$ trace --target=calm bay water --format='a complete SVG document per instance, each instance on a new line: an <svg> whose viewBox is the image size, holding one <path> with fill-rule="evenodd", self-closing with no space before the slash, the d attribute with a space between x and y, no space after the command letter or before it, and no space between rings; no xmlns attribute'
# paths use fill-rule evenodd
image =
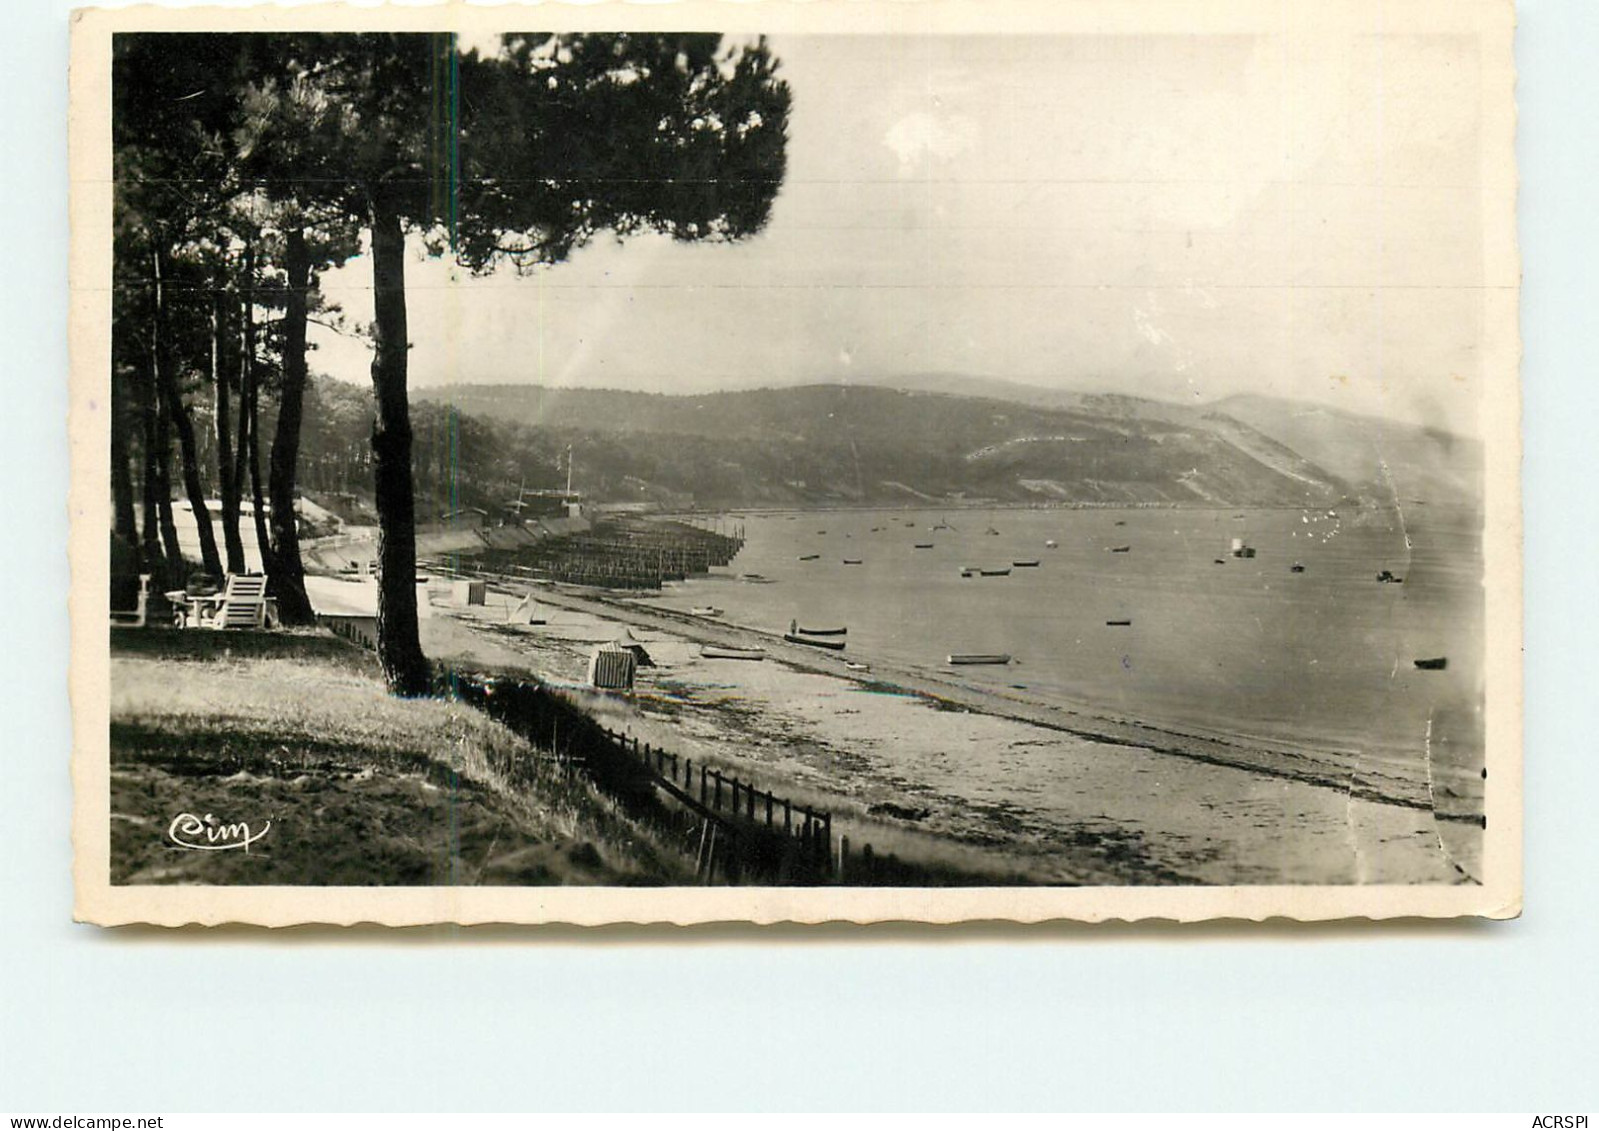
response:
<svg viewBox="0 0 1599 1131"><path fill-rule="evenodd" d="M1396 511L1227 510L867 511L744 516L747 544L729 571L669 588L659 603L678 610L714 603L736 624L780 633L792 618L809 627L848 625L848 656L862 661L878 657L950 675L973 687L1024 688L1028 697L1108 717L1245 741L1351 754L1400 766L1418 766L1428 753L1463 775L1480 765L1483 622L1480 518L1475 512L1419 504ZM952 652L1010 653L1009 666L950 668L944 660ZM962 578L962 567L1011 568L1010 576ZM1254 559L1233 559L1227 552L1235 536L1258 549ZM1419 671L1415 658L1447 656L1446 671ZM1383 568L1405 579L1402 585L1377 582ZM740 582L746 573L762 574L771 584ZM1012 562L1035 559L1037 568L1013 567Z"/></svg>

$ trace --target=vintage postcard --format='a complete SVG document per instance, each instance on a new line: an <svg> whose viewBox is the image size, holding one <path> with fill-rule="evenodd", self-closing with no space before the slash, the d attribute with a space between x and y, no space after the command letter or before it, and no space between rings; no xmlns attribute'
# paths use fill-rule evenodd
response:
<svg viewBox="0 0 1599 1131"><path fill-rule="evenodd" d="M864 3L125 9L76 16L71 80L73 703L77 916L92 923L635 923L1514 916L1521 907L1520 509L1512 7L1504 2Z"/></svg>

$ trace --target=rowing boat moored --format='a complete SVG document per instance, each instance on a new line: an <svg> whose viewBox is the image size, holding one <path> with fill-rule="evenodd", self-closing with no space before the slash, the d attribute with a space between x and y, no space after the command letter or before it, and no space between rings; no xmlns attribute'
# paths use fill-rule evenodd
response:
<svg viewBox="0 0 1599 1131"><path fill-rule="evenodd" d="M947 662L952 665L1005 665L1010 663L1012 659L1011 654L967 654L958 653L947 656Z"/></svg>
<svg viewBox="0 0 1599 1131"><path fill-rule="evenodd" d="M834 651L842 651L846 646L846 641L802 636L795 633L784 633L782 639L790 643L801 644Z"/></svg>
<svg viewBox="0 0 1599 1131"><path fill-rule="evenodd" d="M711 645L703 645L701 651L701 657L715 659L764 660L766 654L764 649L750 648L723 647Z"/></svg>

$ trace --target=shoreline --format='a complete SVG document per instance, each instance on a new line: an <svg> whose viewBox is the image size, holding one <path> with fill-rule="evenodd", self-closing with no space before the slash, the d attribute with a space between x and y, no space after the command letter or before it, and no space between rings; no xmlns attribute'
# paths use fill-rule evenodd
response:
<svg viewBox="0 0 1599 1131"><path fill-rule="evenodd" d="M1049 729L1081 739L1142 750L1348 792L1363 800L1435 812L1426 775L1385 774L1363 761L1361 754L1309 748L1257 745L1246 740L1101 715L1086 706L1069 707L991 689L970 687L959 682L957 676L870 656L868 672L845 668L846 659L785 641L781 633L651 606L650 598L631 593L606 594L553 583L531 586L536 598L551 605L620 620L637 627L676 634L704 645L764 649L769 658L793 668L891 693L915 696L946 709L951 707ZM1444 820L1473 821L1481 815L1475 812L1437 813ZM499 593L515 595L510 586L527 584L518 580L491 583Z"/></svg>
<svg viewBox="0 0 1599 1131"><path fill-rule="evenodd" d="M781 635L652 606L649 598L509 579L490 582L496 605L459 608L434 602L423 639L435 658L521 671L564 687L612 726L783 787L830 809L877 847L998 873L1018 870L1051 883L1266 883L1274 873L1296 882L1472 882L1480 839L1471 813L1449 813L1434 802L1426 784L1382 774L1350 756L1275 750L1096 716L963 686L955 679L870 657L870 672L849 670L841 657L784 642ZM627 625L662 663L627 696L596 692L581 684L588 650L615 637ZM554 614L542 627L508 625L505 613L527 590ZM765 661L706 661L697 654L702 644L765 649ZM1148 779L1157 787L1149 794L1130 787ZM1085 787L1063 797L1062 780ZM1259 820L1268 807L1284 815Z"/></svg>

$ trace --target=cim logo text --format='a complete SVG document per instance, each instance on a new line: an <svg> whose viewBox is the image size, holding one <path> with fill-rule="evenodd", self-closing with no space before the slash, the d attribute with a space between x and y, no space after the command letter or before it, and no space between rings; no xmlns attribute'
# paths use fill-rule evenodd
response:
<svg viewBox="0 0 1599 1131"><path fill-rule="evenodd" d="M269 818L258 830L245 821L224 822L209 813L202 817L184 811L173 818L168 830L168 838L179 847L193 850L214 851L241 849L248 855L250 845L259 841L269 832L272 823Z"/></svg>

